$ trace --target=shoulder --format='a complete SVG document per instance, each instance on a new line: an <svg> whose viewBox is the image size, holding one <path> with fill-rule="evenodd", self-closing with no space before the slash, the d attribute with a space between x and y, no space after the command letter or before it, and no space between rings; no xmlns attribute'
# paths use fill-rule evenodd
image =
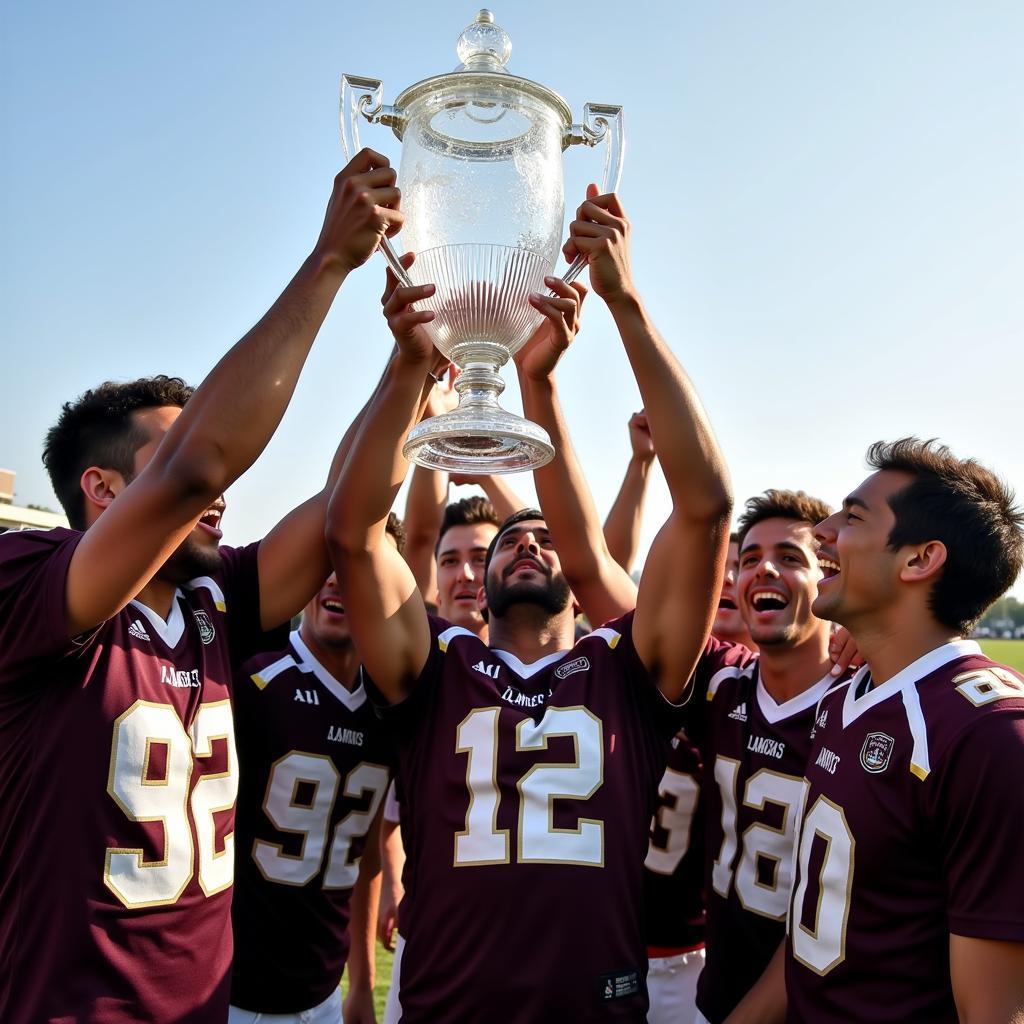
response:
<svg viewBox="0 0 1024 1024"><path fill-rule="evenodd" d="M724 689L732 689L734 685L753 684L759 657L742 645L710 637L694 671L695 691L705 694L706 700L711 701Z"/></svg>
<svg viewBox="0 0 1024 1024"><path fill-rule="evenodd" d="M290 643L283 648L258 653L247 659L239 669L239 693L246 684L254 685L256 690L262 692L276 679L286 673L300 668L300 662Z"/></svg>
<svg viewBox="0 0 1024 1024"><path fill-rule="evenodd" d="M79 531L59 527L49 530L36 530L8 531L0 534L0 571L6 571L16 566L33 564L52 556L61 549L67 547L73 548L84 535Z"/></svg>

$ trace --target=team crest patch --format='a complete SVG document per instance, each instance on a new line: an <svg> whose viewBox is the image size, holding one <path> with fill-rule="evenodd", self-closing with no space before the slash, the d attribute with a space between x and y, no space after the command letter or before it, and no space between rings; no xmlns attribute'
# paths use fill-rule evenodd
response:
<svg viewBox="0 0 1024 1024"><path fill-rule="evenodd" d="M580 657L557 667L554 673L556 677L563 680L573 674L589 670L590 666L589 660L585 657Z"/></svg>
<svg viewBox="0 0 1024 1024"><path fill-rule="evenodd" d="M201 640L204 645L208 645L212 643L216 635L214 626L210 618L206 612L202 610L194 610L194 615L199 628L200 636Z"/></svg>
<svg viewBox="0 0 1024 1024"><path fill-rule="evenodd" d="M860 762L865 770L871 773L881 773L888 767L894 744L894 738L882 732L872 732L867 735L860 753Z"/></svg>

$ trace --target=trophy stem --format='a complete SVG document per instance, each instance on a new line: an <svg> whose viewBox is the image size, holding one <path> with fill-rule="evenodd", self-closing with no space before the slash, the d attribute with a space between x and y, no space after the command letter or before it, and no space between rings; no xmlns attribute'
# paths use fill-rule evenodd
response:
<svg viewBox="0 0 1024 1024"><path fill-rule="evenodd" d="M450 356L461 369L454 386L459 394L459 405L454 411L423 421L414 428L403 447L405 457L426 468L482 475L525 471L543 465L553 457L554 451L547 434L541 427L500 407L498 399L506 386L498 370L508 359L508 349L491 341L465 342L452 348Z"/></svg>

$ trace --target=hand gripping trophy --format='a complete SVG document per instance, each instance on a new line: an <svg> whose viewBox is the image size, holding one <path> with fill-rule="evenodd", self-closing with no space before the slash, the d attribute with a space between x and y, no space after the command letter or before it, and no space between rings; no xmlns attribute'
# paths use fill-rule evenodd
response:
<svg viewBox="0 0 1024 1024"><path fill-rule="evenodd" d="M400 237L417 258L407 273L387 238L380 244L389 266L404 285L434 283L437 291L421 305L437 314L426 327L439 351L462 369L456 383L460 403L454 411L423 421L412 431L403 448L404 456L428 468L483 474L516 472L544 465L554 456L549 437L541 427L500 407L498 397L505 388L499 370L528 339L543 318L528 302L530 292L545 292L544 277L552 274L560 249L564 215L562 151L572 145L606 143L603 193L617 189L624 151L622 107L587 103L582 123L574 123L568 103L552 90L506 71L512 41L483 9L459 37L457 51L461 64L454 72L425 79L400 92L393 106L384 105L381 81L345 74L341 86L341 142L349 158L359 149L358 118L390 127L403 144L398 180L406 220ZM579 257L564 276L571 283L586 264Z"/></svg>

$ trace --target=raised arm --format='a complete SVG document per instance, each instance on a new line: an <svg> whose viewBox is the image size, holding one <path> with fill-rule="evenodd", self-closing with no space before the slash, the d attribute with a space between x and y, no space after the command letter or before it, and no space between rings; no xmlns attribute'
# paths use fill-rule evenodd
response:
<svg viewBox="0 0 1024 1024"><path fill-rule="evenodd" d="M730 482L720 450L691 382L647 315L631 277L629 261L629 225L616 195L597 196L593 185L573 224L564 251L569 260L581 253L588 257L592 289L605 300L614 320L642 396L655 450L658 454L672 501L672 512L651 547L639 589L633 632L636 650L668 699L677 700L682 694L708 636L724 571L732 499Z"/></svg>
<svg viewBox="0 0 1024 1024"><path fill-rule="evenodd" d="M610 554L595 505L574 452L558 398L554 375L555 365L577 331L579 306L585 293L581 285L568 286L553 276L545 281L555 291L555 297L533 296L530 301L547 319L516 357L525 414L547 430L555 450L555 459L533 473L541 508L557 549L562 569L587 617L596 625L633 609L636 602L636 588L629 576Z"/></svg>
<svg viewBox="0 0 1024 1024"><path fill-rule="evenodd" d="M493 507L499 520L503 521L515 513L527 507L526 503L518 496L508 483L506 478L498 475L485 475L449 474L450 483L458 485L466 484L479 486Z"/></svg>
<svg viewBox="0 0 1024 1024"><path fill-rule="evenodd" d="M430 602L436 601L437 591L435 550L439 532L448 498L448 474L416 466L413 470L406 501L404 520L406 531L405 560L412 571L424 600ZM426 418L441 415L457 406L457 395L450 381L441 383L430 389L425 414Z"/></svg>
<svg viewBox="0 0 1024 1024"><path fill-rule="evenodd" d="M630 572L636 559L651 468L654 462L655 454L645 413L641 411L632 415L628 424L631 448L631 455L622 484L604 523L604 536L610 553L624 570Z"/></svg>
<svg viewBox="0 0 1024 1024"><path fill-rule="evenodd" d="M435 350L421 326L433 318L433 312L412 310L411 303L432 293L433 285L398 289L391 272L383 310L397 343L340 476L328 511L327 538L352 636L366 670L385 697L392 702L400 701L420 674L429 653L430 635L425 606L413 575L402 556L385 539L385 523L409 467L401 452L403 440L419 418L431 386Z"/></svg>
<svg viewBox="0 0 1024 1024"><path fill-rule="evenodd" d="M401 227L395 176L384 157L365 149L338 175L318 243L271 309L217 364L164 435L148 464L127 487L108 487L99 471L87 468L82 479L91 500L105 508L80 541L68 569L66 588L69 633L76 636L118 612L144 587L195 526L203 512L256 460L280 423L314 339L334 297L348 273L369 258L383 236Z"/></svg>

